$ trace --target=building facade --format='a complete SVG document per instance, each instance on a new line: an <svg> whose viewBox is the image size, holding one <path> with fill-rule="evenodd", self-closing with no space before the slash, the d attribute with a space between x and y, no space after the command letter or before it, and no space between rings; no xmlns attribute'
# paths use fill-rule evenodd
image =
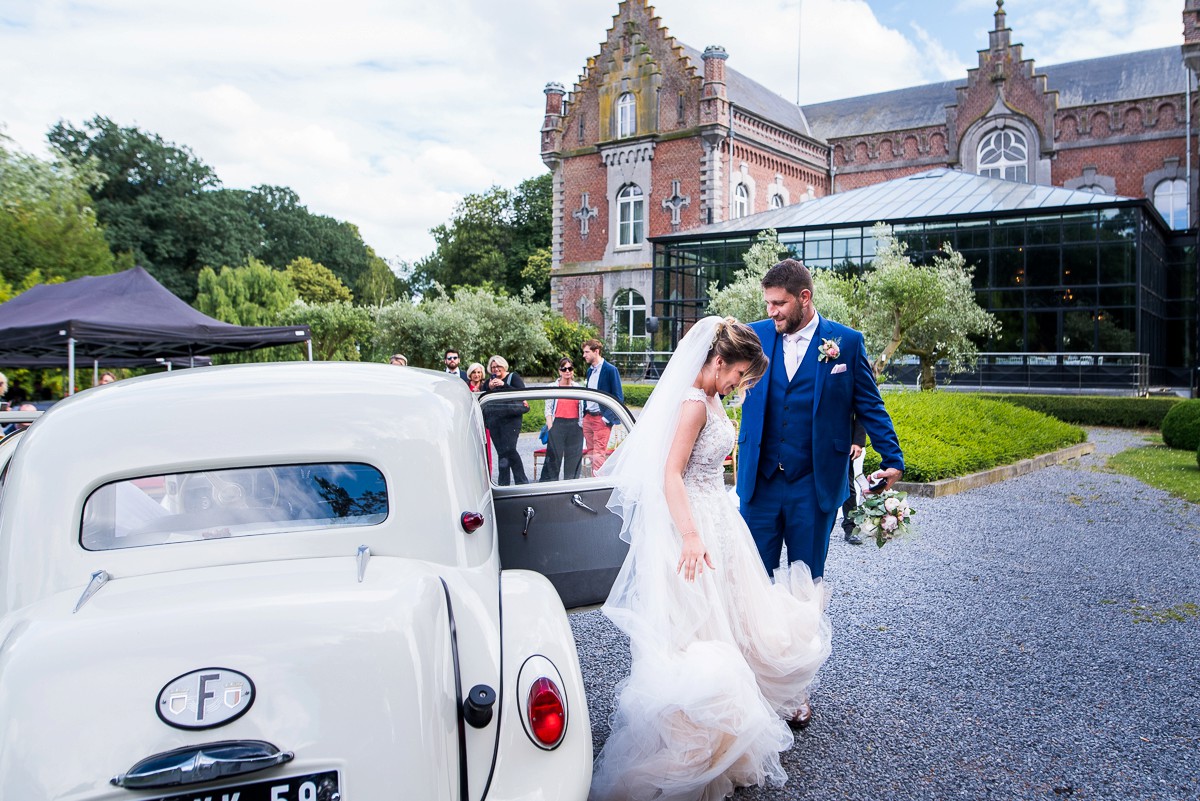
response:
<svg viewBox="0 0 1200 801"><path fill-rule="evenodd" d="M658 301L654 284L655 240L678 242L684 233L941 168L1016 182L1150 201L1170 232L1196 228L1197 165L1194 161L1194 74L1200 66L1200 0L1183 2L1181 47L1164 48L1039 68L1013 40L1001 0L997 2L992 29L975 66L962 79L799 107L728 67L722 47L699 51L675 40L644 0L622 0L605 40L570 93L554 83L548 86L540 152L554 175L553 306L569 318L597 324L619 348L625 338L645 336L638 324Z"/></svg>

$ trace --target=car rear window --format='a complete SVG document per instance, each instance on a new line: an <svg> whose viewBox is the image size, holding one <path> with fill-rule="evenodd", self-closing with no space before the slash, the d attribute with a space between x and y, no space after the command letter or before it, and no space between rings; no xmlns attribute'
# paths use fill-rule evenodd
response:
<svg viewBox="0 0 1200 801"><path fill-rule="evenodd" d="M81 544L90 551L329 528L377 525L388 516L388 498L385 478L371 465L352 463L321 463L313 464L253 467L147 476L109 483L93 491L84 505L81 528Z"/></svg>

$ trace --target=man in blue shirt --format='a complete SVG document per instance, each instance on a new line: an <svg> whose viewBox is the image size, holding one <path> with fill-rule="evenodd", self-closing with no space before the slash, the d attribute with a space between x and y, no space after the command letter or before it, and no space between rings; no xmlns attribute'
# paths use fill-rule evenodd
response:
<svg viewBox="0 0 1200 801"><path fill-rule="evenodd" d="M583 425L583 434L585 442L584 454L589 457L593 475L597 473L607 457L607 448L612 428L620 420L613 411L594 401L588 401L585 405ZM602 359L603 343L593 338L583 344L582 355L589 366L586 373L586 387L607 393L623 403L623 389L619 372L616 366Z"/></svg>

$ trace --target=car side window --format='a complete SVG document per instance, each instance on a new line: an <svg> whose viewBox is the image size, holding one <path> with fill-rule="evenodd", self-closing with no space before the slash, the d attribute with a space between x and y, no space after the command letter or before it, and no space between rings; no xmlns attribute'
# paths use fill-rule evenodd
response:
<svg viewBox="0 0 1200 801"><path fill-rule="evenodd" d="M386 483L381 471L369 465L352 462L250 467L147 476L108 483L93 491L83 506L80 541L87 550L103 550L316 529L376 525L386 519L389 507Z"/></svg>
<svg viewBox="0 0 1200 801"><path fill-rule="evenodd" d="M489 439L489 470L493 485L521 484L582 479L594 476L628 433L615 401L606 402L602 399L585 399L558 394L550 389L524 401L494 401L484 406L484 417Z"/></svg>

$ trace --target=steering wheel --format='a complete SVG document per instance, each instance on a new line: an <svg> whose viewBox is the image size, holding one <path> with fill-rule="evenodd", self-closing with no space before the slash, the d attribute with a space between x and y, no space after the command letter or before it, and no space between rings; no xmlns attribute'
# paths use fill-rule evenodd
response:
<svg viewBox="0 0 1200 801"><path fill-rule="evenodd" d="M205 472L185 475L180 481L179 492L184 512L206 511L214 507L250 509L275 507L279 502L280 485L274 468L260 468Z"/></svg>

